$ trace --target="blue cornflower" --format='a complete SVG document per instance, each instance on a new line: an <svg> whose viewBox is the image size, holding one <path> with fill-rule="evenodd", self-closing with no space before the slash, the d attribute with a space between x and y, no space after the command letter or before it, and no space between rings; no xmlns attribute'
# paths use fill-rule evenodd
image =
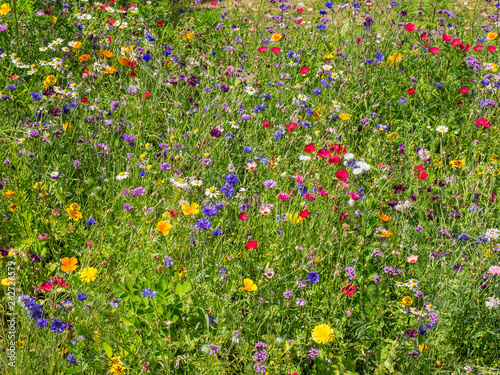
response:
<svg viewBox="0 0 500 375"><path fill-rule="evenodd" d="M30 306L27 316L33 319L38 319L43 317L43 311L41 305L37 303L34 303Z"/></svg>
<svg viewBox="0 0 500 375"><path fill-rule="evenodd" d="M91 218L89 218L86 223L89 226L95 225L96 223L95 219Z"/></svg>
<svg viewBox="0 0 500 375"><path fill-rule="evenodd" d="M232 198L234 194L234 190L232 186L228 184L224 184L226 185L221 186L220 190L228 199Z"/></svg>
<svg viewBox="0 0 500 375"><path fill-rule="evenodd" d="M110 302L109 303L111 307L118 308L120 303L121 303L121 299L119 298L112 298L114 299Z"/></svg>
<svg viewBox="0 0 500 375"><path fill-rule="evenodd" d="M316 29L319 30L323 30L327 27L323 24L320 24L316 26Z"/></svg>
<svg viewBox="0 0 500 375"><path fill-rule="evenodd" d="M381 62L382 61L383 61L385 57L381 52L377 52L376 54L375 52L375 59L376 59Z"/></svg>
<svg viewBox="0 0 500 375"><path fill-rule="evenodd" d="M42 97L42 94L37 92L33 92L30 94L33 100L36 101L40 101Z"/></svg>
<svg viewBox="0 0 500 375"><path fill-rule="evenodd" d="M157 292L155 291L150 291L152 290L148 287L149 288L143 288L142 291L142 298L146 298L147 297L152 298L156 296L157 294Z"/></svg>
<svg viewBox="0 0 500 375"><path fill-rule="evenodd" d="M148 35L147 33L145 37L149 42L153 42L155 40L154 36L148 33Z"/></svg>
<svg viewBox="0 0 500 375"><path fill-rule="evenodd" d="M325 3L325 7L329 9L333 9L334 5L334 3L330 1L328 1Z"/></svg>
<svg viewBox="0 0 500 375"><path fill-rule="evenodd" d="M223 234L224 233L221 229L217 228L211 233L215 236L218 236Z"/></svg>
<svg viewBox="0 0 500 375"><path fill-rule="evenodd" d="M54 319L51 325L51 330L57 333L63 333L66 328L67 325L65 321L55 320Z"/></svg>
<svg viewBox="0 0 500 375"><path fill-rule="evenodd" d="M69 353L66 359L72 364L76 364L77 363L77 359L74 355L70 354Z"/></svg>
<svg viewBox="0 0 500 375"><path fill-rule="evenodd" d="M151 55L147 54L145 54L142 59L147 62L151 60Z"/></svg>
<svg viewBox="0 0 500 375"><path fill-rule="evenodd" d="M253 148L249 146L245 146L243 151L246 153L250 153L254 150L251 149Z"/></svg>
<svg viewBox="0 0 500 375"><path fill-rule="evenodd" d="M435 87L442 88L445 86L441 83L439 82L437 82L433 85L435 85Z"/></svg>
<svg viewBox="0 0 500 375"><path fill-rule="evenodd" d="M358 9L360 8L360 3L359 2L355 2L353 5L353 8Z"/></svg>
<svg viewBox="0 0 500 375"><path fill-rule="evenodd" d="M315 95L321 95L321 90L319 88L315 88L312 90L312 94Z"/></svg>
<svg viewBox="0 0 500 375"><path fill-rule="evenodd" d="M202 218L197 220L197 224L198 228L202 229L203 230L207 230L211 229L212 225L210 220Z"/></svg>
<svg viewBox="0 0 500 375"><path fill-rule="evenodd" d="M165 256L164 258L163 265L167 267L169 267L173 266L175 262L174 261L170 256Z"/></svg>
<svg viewBox="0 0 500 375"><path fill-rule="evenodd" d="M321 15L327 15L328 13L328 11L326 10L320 10L319 13Z"/></svg>
<svg viewBox="0 0 500 375"><path fill-rule="evenodd" d="M297 185L297 189L300 191L301 195L304 195L308 190L307 186L302 184L298 184L300 185Z"/></svg>
<svg viewBox="0 0 500 375"><path fill-rule="evenodd" d="M405 97L403 97L398 100L400 103L405 103L407 100L407 98Z"/></svg>
<svg viewBox="0 0 500 375"><path fill-rule="evenodd" d="M314 110L310 108L306 108L304 112L305 112L306 115L311 116L314 114Z"/></svg>
<svg viewBox="0 0 500 375"><path fill-rule="evenodd" d="M371 64L375 61L372 59L366 59L365 63L366 62L367 64Z"/></svg>
<svg viewBox="0 0 500 375"><path fill-rule="evenodd" d="M223 178L229 184L233 186L237 184L239 181L238 177L234 174L229 174Z"/></svg>
<svg viewBox="0 0 500 375"><path fill-rule="evenodd" d="M217 327L218 325L218 324L215 320L215 316L211 315L209 315L209 326L212 326Z"/></svg>
<svg viewBox="0 0 500 375"><path fill-rule="evenodd" d="M318 283L320 278L318 273L317 273L313 271L313 272L308 273L307 278L309 282L313 284L317 284Z"/></svg>
<svg viewBox="0 0 500 375"><path fill-rule="evenodd" d="M282 130L278 130L273 134L273 138L277 140L281 139L285 134L286 133Z"/></svg>
<svg viewBox="0 0 500 375"><path fill-rule="evenodd" d="M43 318L37 320L36 324L39 328L43 328L47 326L48 324L48 320Z"/></svg>
<svg viewBox="0 0 500 375"><path fill-rule="evenodd" d="M398 5L399 4L395 1L391 1L390 4L390 5L394 7Z"/></svg>
<svg viewBox="0 0 500 375"><path fill-rule="evenodd" d="M212 206L204 207L202 211L204 215L211 217L216 216L218 212L217 208Z"/></svg>
<svg viewBox="0 0 500 375"><path fill-rule="evenodd" d="M79 295L78 293L77 299L81 302L85 301L86 299L87 301L87 294L85 293L80 293Z"/></svg>
<svg viewBox="0 0 500 375"><path fill-rule="evenodd" d="M465 232L460 231L455 234L455 238L460 241L467 241L468 239L468 237Z"/></svg>

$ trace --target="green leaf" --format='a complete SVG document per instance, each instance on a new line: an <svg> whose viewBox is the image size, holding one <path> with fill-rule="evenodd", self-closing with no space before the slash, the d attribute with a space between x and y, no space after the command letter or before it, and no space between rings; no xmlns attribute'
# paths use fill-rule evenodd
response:
<svg viewBox="0 0 500 375"><path fill-rule="evenodd" d="M111 358L113 357L113 351L109 344L103 342L102 347L108 357Z"/></svg>

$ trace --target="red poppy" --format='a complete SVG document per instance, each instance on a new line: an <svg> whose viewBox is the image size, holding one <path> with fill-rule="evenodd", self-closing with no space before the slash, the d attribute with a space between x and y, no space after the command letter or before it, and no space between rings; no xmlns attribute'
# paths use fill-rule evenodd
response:
<svg viewBox="0 0 500 375"><path fill-rule="evenodd" d="M340 181L346 181L348 178L348 171L339 169L336 174L337 179Z"/></svg>
<svg viewBox="0 0 500 375"><path fill-rule="evenodd" d="M427 34L423 33L420 35L420 38L423 40L428 40L429 38Z"/></svg>
<svg viewBox="0 0 500 375"><path fill-rule="evenodd" d="M349 284L348 286L342 289L342 292L348 296L349 296L355 293L356 292L355 287L353 284Z"/></svg>
<svg viewBox="0 0 500 375"><path fill-rule="evenodd" d="M416 172L420 172L424 171L425 168L422 166L417 166L412 169Z"/></svg>
<svg viewBox="0 0 500 375"><path fill-rule="evenodd" d="M83 103L88 103L88 99L85 97L80 100L82 104Z"/></svg>
<svg viewBox="0 0 500 375"><path fill-rule="evenodd" d="M491 202L495 202L496 200L496 196L493 192L490 196L490 200Z"/></svg>
<svg viewBox="0 0 500 375"><path fill-rule="evenodd" d="M130 74L131 77L133 78L137 76L136 72L133 70L132 70Z"/></svg>
<svg viewBox="0 0 500 375"><path fill-rule="evenodd" d="M453 40L452 40L450 44L452 45L450 46L459 46L461 44L461 40L459 39L455 39Z"/></svg>
<svg viewBox="0 0 500 375"><path fill-rule="evenodd" d="M50 292L52 290L53 286L53 284L48 283L44 283L41 285L41 289L46 292Z"/></svg>
<svg viewBox="0 0 500 375"><path fill-rule="evenodd" d="M278 47L274 47L273 49L272 47L272 52L275 53L275 54L280 52L280 48Z"/></svg>
<svg viewBox="0 0 500 375"><path fill-rule="evenodd" d="M136 62L129 62L128 65L129 67L134 68L136 66Z"/></svg>
<svg viewBox="0 0 500 375"><path fill-rule="evenodd" d="M51 278L52 283L55 285L63 287L68 287L68 285L66 281L62 278L61 277L57 277L55 278Z"/></svg>
<svg viewBox="0 0 500 375"><path fill-rule="evenodd" d="M164 26L164 22L158 22L157 25L157 27L163 27Z"/></svg>
<svg viewBox="0 0 500 375"><path fill-rule="evenodd" d="M485 47L482 45L478 45L473 48L475 52L476 51L479 51L483 49Z"/></svg>
<svg viewBox="0 0 500 375"><path fill-rule="evenodd" d="M249 241L245 247L248 250L252 249L256 249L258 246L258 242L254 240L250 241Z"/></svg>
<svg viewBox="0 0 500 375"><path fill-rule="evenodd" d="M150 92L146 92L145 95L144 93L141 99L142 102L146 101L151 95Z"/></svg>
<svg viewBox="0 0 500 375"><path fill-rule="evenodd" d="M329 164L336 164L340 162L340 158L336 155L335 155L331 157L328 161Z"/></svg>
<svg viewBox="0 0 500 375"><path fill-rule="evenodd" d="M462 106L463 104L462 100L461 102L460 100L457 104L458 106Z"/></svg>
<svg viewBox="0 0 500 375"><path fill-rule="evenodd" d="M420 180L426 180L428 176L429 175L425 172L422 172L418 174L417 177Z"/></svg>
<svg viewBox="0 0 500 375"><path fill-rule="evenodd" d="M263 52L267 51L268 47L266 46L261 46L258 50L258 52Z"/></svg>
<svg viewBox="0 0 500 375"><path fill-rule="evenodd" d="M468 93L469 91L469 89L467 88L462 88L461 90L460 88L460 93L464 95Z"/></svg>
<svg viewBox="0 0 500 375"><path fill-rule="evenodd" d="M297 10L298 13L301 13L305 10L302 8L298 9Z"/></svg>
<svg viewBox="0 0 500 375"><path fill-rule="evenodd" d="M309 212L306 208L306 210L304 210L300 213L300 217L303 218L307 218L309 216L310 212L310 210Z"/></svg>
<svg viewBox="0 0 500 375"><path fill-rule="evenodd" d="M406 24L405 29L406 31L411 32L415 30L415 25L411 23L407 23L409 24Z"/></svg>
<svg viewBox="0 0 500 375"><path fill-rule="evenodd" d="M270 126L271 125L270 121L266 121L268 120L264 121L263 122L263 127L266 128Z"/></svg>
<svg viewBox="0 0 500 375"><path fill-rule="evenodd" d="M249 216L248 215L244 213L240 213L238 217L239 217L239 219L244 221L248 220Z"/></svg>
<svg viewBox="0 0 500 375"><path fill-rule="evenodd" d="M346 146L343 146L339 144L335 144L333 145L329 145L329 149L334 152L334 153L338 155L342 155L346 153Z"/></svg>
<svg viewBox="0 0 500 375"><path fill-rule="evenodd" d="M304 146L304 152L308 153L312 153L316 151L316 147L312 144L311 144Z"/></svg>
<svg viewBox="0 0 500 375"><path fill-rule="evenodd" d="M429 52L434 55L437 55L435 54L439 53L439 48L435 47L433 47L429 49Z"/></svg>
<svg viewBox="0 0 500 375"><path fill-rule="evenodd" d="M462 43L458 46L461 51L465 53L471 48L470 44L463 45L465 44ZM495 48L494 46L493 48Z"/></svg>
<svg viewBox="0 0 500 375"><path fill-rule="evenodd" d="M212 6L216 6L218 3L218 1L212 1L211 4Z"/></svg>
<svg viewBox="0 0 500 375"><path fill-rule="evenodd" d="M349 214L350 213L346 212L342 214L341 215L341 216L339 220L341 223Z"/></svg>
<svg viewBox="0 0 500 375"><path fill-rule="evenodd" d="M488 120L483 117L480 118L475 120L476 125L478 126L482 126L486 128L490 128L491 126L491 125Z"/></svg>
<svg viewBox="0 0 500 375"><path fill-rule="evenodd" d="M318 150L317 156L318 158L325 159L329 158L331 155L330 151L326 150L320 150L319 152Z"/></svg>
<svg viewBox="0 0 500 375"><path fill-rule="evenodd" d="M306 74L311 70L307 67L303 67L300 69L300 73L305 74Z"/></svg>
<svg viewBox="0 0 500 375"><path fill-rule="evenodd" d="M496 47L494 46L490 46L486 49L490 52L492 52L496 51Z"/></svg>
<svg viewBox="0 0 500 375"><path fill-rule="evenodd" d="M293 123L288 124L286 127L287 131L291 131L295 130L295 129L297 126L297 124L292 122Z"/></svg>
<svg viewBox="0 0 500 375"><path fill-rule="evenodd" d="M301 18L300 20L295 21L297 25L298 24L301 24L302 22Z"/></svg>
<svg viewBox="0 0 500 375"><path fill-rule="evenodd" d="M443 38L443 41L447 42L452 40L453 37L450 35L444 34L442 38Z"/></svg>
<svg viewBox="0 0 500 375"><path fill-rule="evenodd" d="M409 95L413 95L415 92L416 91L412 88L407 91Z"/></svg>

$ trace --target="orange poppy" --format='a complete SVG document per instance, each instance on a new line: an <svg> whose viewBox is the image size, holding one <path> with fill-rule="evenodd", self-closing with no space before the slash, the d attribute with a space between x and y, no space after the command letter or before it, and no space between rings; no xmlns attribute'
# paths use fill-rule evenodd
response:
<svg viewBox="0 0 500 375"><path fill-rule="evenodd" d="M84 54L80 56L79 59L80 64L84 65L91 60L91 56L87 54Z"/></svg>
<svg viewBox="0 0 500 375"><path fill-rule="evenodd" d="M61 264L61 269L63 272L67 272L74 271L76 270L78 266L77 265L78 261L77 258L73 257L72 258L66 257L61 260L62 266Z"/></svg>
<svg viewBox="0 0 500 375"><path fill-rule="evenodd" d="M381 219L383 222L387 222L391 219L390 218L387 214L383 213L381 215Z"/></svg>

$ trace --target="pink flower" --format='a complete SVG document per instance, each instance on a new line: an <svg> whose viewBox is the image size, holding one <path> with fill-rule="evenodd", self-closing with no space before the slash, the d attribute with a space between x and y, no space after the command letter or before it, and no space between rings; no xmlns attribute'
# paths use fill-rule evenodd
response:
<svg viewBox="0 0 500 375"><path fill-rule="evenodd" d="M434 55L438 53L439 53L439 48L435 47L433 47L429 49L429 52Z"/></svg>
<svg viewBox="0 0 500 375"><path fill-rule="evenodd" d="M301 184L305 182L305 178L299 175L296 175L295 180L296 183Z"/></svg>
<svg viewBox="0 0 500 375"><path fill-rule="evenodd" d="M304 198L307 200L316 200L316 194L307 192L307 193L304 194Z"/></svg>
<svg viewBox="0 0 500 375"><path fill-rule="evenodd" d="M416 263L418 259L418 255L411 255L407 257L407 262L410 263Z"/></svg>
<svg viewBox="0 0 500 375"><path fill-rule="evenodd" d="M493 275L500 275L500 266L491 266L489 269L489 273Z"/></svg>
<svg viewBox="0 0 500 375"><path fill-rule="evenodd" d="M359 192L351 191L348 193L351 199L355 201L360 199L360 197L358 193Z"/></svg>
<svg viewBox="0 0 500 375"><path fill-rule="evenodd" d="M291 200L290 199L290 195L286 193L282 192L281 191L278 195L278 199L285 201Z"/></svg>
<svg viewBox="0 0 500 375"><path fill-rule="evenodd" d="M317 193L321 196L327 196L329 195L329 191L327 190L321 190Z"/></svg>

